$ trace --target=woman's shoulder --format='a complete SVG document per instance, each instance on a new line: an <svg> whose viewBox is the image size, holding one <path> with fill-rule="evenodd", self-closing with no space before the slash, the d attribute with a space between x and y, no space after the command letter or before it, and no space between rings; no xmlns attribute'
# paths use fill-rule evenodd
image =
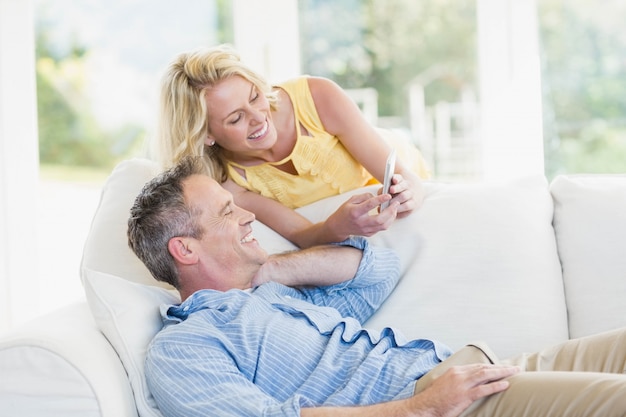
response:
<svg viewBox="0 0 626 417"><path fill-rule="evenodd" d="M344 117L341 112L345 107L348 102L352 103L352 99L347 96L347 94L337 83L330 79L322 77L310 77L308 80L308 88L310 97L316 108L321 121L325 123L338 119L340 120Z"/></svg>
<svg viewBox="0 0 626 417"><path fill-rule="evenodd" d="M293 93L304 88L309 89L308 83L308 79L311 77L307 75L302 75L292 78L291 78L274 85L274 89L275 88L281 89L285 91L292 97Z"/></svg>
<svg viewBox="0 0 626 417"><path fill-rule="evenodd" d="M275 88L279 88L287 92L292 97L295 95L323 94L341 89L335 82L328 78L308 75L302 75L284 81L274 86Z"/></svg>
<svg viewBox="0 0 626 417"><path fill-rule="evenodd" d="M329 78L317 76L307 76L306 81L309 87L310 88L319 89L317 88L328 89L328 88L335 89L340 88L338 84Z"/></svg>

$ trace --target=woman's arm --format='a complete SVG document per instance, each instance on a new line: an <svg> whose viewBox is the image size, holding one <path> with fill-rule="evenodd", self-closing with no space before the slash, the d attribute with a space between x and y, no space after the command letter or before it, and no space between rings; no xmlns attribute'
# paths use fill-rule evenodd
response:
<svg viewBox="0 0 626 417"><path fill-rule="evenodd" d="M352 235L371 236L379 231L387 229L397 216L398 203L393 203L381 213L374 214L370 213L383 202L389 200L389 195L379 195L363 194L352 196L336 211L325 220L318 223L313 223L295 211L274 200L247 190L228 179L223 185L225 189L231 192L237 205L254 213L257 219L299 247L304 248L322 244L340 242Z"/></svg>
<svg viewBox="0 0 626 417"><path fill-rule="evenodd" d="M326 130L337 137L356 160L362 165L378 180L382 183L384 175L385 163L390 148L370 123L364 118L361 111L351 98L335 83L326 78L310 77L308 80L311 93L319 116ZM395 172L400 175L394 176L390 191L401 204L398 212L400 217L408 214L422 204L424 193L422 184L418 176L405 166L402 161L398 161Z"/></svg>

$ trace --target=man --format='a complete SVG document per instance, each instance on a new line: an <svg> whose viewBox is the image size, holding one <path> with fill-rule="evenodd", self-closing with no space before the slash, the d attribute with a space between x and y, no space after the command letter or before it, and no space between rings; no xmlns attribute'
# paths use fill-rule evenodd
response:
<svg viewBox="0 0 626 417"><path fill-rule="evenodd" d="M197 159L187 159L148 183L136 200L129 221L129 245L157 279L173 284L180 291L182 303L163 310L165 327L155 338L147 351L146 376L153 396L164 416L324 416L406 416L571 415L623 416L626 412L626 357L626 331L615 332L585 341L567 343L552 350L520 358L516 363L528 370L565 370L606 372L527 372L518 374L520 366L489 363L495 360L485 348L469 346L452 355L447 347L431 340L404 341L389 328L374 336L359 325L377 309L394 288L399 276L398 260L391 250L371 247L365 239L353 238L340 244L324 246L269 257L253 237L251 227L254 215L236 206L230 194L203 172L203 166Z"/></svg>

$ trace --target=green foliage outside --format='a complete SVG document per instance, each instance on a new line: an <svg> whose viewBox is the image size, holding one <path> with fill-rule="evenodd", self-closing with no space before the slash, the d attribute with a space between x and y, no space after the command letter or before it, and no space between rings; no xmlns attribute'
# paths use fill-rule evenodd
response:
<svg viewBox="0 0 626 417"><path fill-rule="evenodd" d="M404 0L299 0L303 72L330 77L346 88L374 87L379 93L379 115L406 118L407 87L415 77L434 74L427 86L426 94L427 106L442 100L456 101L461 88L468 85L477 91L476 68L476 0L440 0L426 1ZM586 0L537 0L541 42L546 169L548 177L564 172L626 172L626 32L623 25L626 15L626 3L615 2L602 6ZM129 125L114 130L98 124L83 94L82 67L89 52L78 43L65 54L56 53L49 43L45 26L37 22L37 82L40 152L42 164L58 164L92 166L108 169L118 161L138 153L146 133L142 127ZM218 27L220 41L228 42L232 36L230 0L219 0L217 4L221 21Z"/></svg>
<svg viewBox="0 0 626 417"><path fill-rule="evenodd" d="M550 176L566 172L578 173L589 172L626 173L626 59L626 32L623 27L626 16L626 2L599 3L582 0L539 0L540 35L543 53L544 135L546 154L546 167Z"/></svg>
<svg viewBox="0 0 626 417"><path fill-rule="evenodd" d="M403 0L345 0L341 1L325 0L299 0L302 60L304 72L331 78L344 88L374 87L379 93L379 112L381 116L406 116L407 87L415 77L428 71L439 75L427 88L426 94L427 106L442 100L456 101L461 87L465 85L476 86L476 19L475 0L449 0L427 1Z"/></svg>
<svg viewBox="0 0 626 417"><path fill-rule="evenodd" d="M81 166L109 169L122 159L134 154L141 145L145 134L142 128L130 125L111 130L99 124L93 115L88 101L83 94L84 62L87 51L76 44L66 55L57 54L49 43L45 27L39 26L37 32L36 55L36 70L38 105L39 151L40 163Z"/></svg>
<svg viewBox="0 0 626 417"><path fill-rule="evenodd" d="M426 88L426 105L432 105L440 100L457 101L461 85L471 86L477 92L476 67L476 0L440 0L426 1L404 0L299 0L302 54L304 72L326 76L347 88L373 87L378 91L380 115L404 116L407 84L416 76L434 70L444 75ZM544 96L544 131L547 177L560 173L601 172L626 172L626 31L623 23L626 19L626 2L597 3L586 0L537 0L542 56L542 73Z"/></svg>

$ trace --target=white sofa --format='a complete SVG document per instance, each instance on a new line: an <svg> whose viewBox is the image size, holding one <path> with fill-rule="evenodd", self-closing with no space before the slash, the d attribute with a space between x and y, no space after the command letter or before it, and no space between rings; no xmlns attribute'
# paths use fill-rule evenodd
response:
<svg viewBox="0 0 626 417"><path fill-rule="evenodd" d="M626 325L626 175L583 175L558 177L550 185L543 177L493 183L459 184L426 182L427 197L422 208L406 219L398 220L390 229L371 238L374 243L394 247L401 256L404 274L397 289L367 325L375 330L389 325L400 329L409 337L437 338L455 348L478 339L488 342L500 357L532 351L557 342ZM177 294L155 281L126 245L126 221L131 203L143 184L157 172L154 163L137 158L121 163L107 180L84 250L81 273L86 295L85 301L66 307L0 337L0 416L101 416L106 417L159 416L143 379L143 357L146 344L160 327L158 304L177 300ZM258 222L254 227L257 239L272 253L294 247ZM339 195L304 208L300 211L313 219L323 218L347 197Z"/></svg>

